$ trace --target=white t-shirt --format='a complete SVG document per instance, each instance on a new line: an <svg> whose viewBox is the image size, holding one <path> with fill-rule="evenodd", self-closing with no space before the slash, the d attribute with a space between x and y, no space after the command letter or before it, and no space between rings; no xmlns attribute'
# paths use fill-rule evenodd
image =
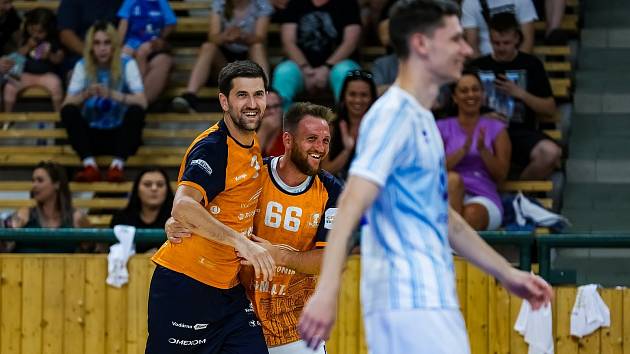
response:
<svg viewBox="0 0 630 354"><path fill-rule="evenodd" d="M82 112L84 118L88 121L91 128L104 129L111 129L119 127L126 112L127 106L115 101L92 96L84 101ZM110 85L110 70L98 69L96 73L96 82L107 87L111 87L126 94L130 93L133 94L144 92L144 88L142 80L137 64L133 58L126 56L120 58L123 71L121 81L116 85ZM86 72L84 59L80 59L75 65L68 89L68 95L76 95L80 93L93 83L88 78ZM106 106L104 101L108 101Z"/></svg>
<svg viewBox="0 0 630 354"><path fill-rule="evenodd" d="M464 29L478 28L479 32L479 48L481 55L487 55L492 53L489 35L488 27L482 13L482 8L479 0L464 0L462 6L462 15L461 22ZM538 19L537 13L532 0L487 0L488 7L490 13L490 17L498 13L509 12L514 13L518 21L522 24L534 21Z"/></svg>

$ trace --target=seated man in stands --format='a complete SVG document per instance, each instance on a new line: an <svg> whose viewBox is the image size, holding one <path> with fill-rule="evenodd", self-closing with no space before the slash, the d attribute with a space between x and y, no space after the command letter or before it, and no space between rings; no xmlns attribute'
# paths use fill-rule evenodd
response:
<svg viewBox="0 0 630 354"><path fill-rule="evenodd" d="M5 222L5 226L12 228L73 228L90 227L90 223L84 214L73 208L70 190L64 169L56 163L42 161L34 168L32 176L32 188L30 193L36 204L35 206L21 208ZM74 247L67 249L61 248L51 249L50 244L43 244L39 245L31 244L29 246L21 245L18 240L17 247L15 242L2 243L2 251L33 252L74 252ZM81 251L87 251L91 246L85 244L81 246Z"/></svg>
<svg viewBox="0 0 630 354"><path fill-rule="evenodd" d="M101 177L94 156L99 155L113 155L114 158L107 173L106 181L119 182L124 180L123 171L125 161L127 157L134 154L141 143L142 132L147 104L142 81L137 65L133 58L127 56L121 57L121 44L115 28L111 24L99 21L92 26L86 37L86 47L84 58L76 64L61 112L61 120L67 131L69 141L82 160L83 168L75 177L75 181L88 182L99 181Z"/></svg>
<svg viewBox="0 0 630 354"><path fill-rule="evenodd" d="M537 13L532 0L464 0L462 4L462 10L461 21L466 40L470 44L474 51L474 57L492 54L492 48L489 33L489 23L494 15L501 13L510 13L514 15L516 19L521 33L522 40L520 41L519 48L522 52L531 53L533 49L535 32L534 25L534 21L538 19Z"/></svg>
<svg viewBox="0 0 630 354"><path fill-rule="evenodd" d="M479 69L479 73L485 88L487 105L509 121L508 132L513 147L512 154L512 162L523 169L520 175L521 179L539 180L549 178L554 170L559 167L562 153L560 146L551 138L544 134L537 126L540 121L553 119L556 108L550 84L542 62L535 57L517 50L521 41L520 26L515 16L509 13L501 13L494 16L490 23L490 36L494 53L474 60L471 65Z"/></svg>
<svg viewBox="0 0 630 354"><path fill-rule="evenodd" d="M333 92L335 100L339 100L342 84L348 71L358 69L359 65L356 61L356 50L359 43L361 31L361 22L358 4L356 0L291 0L283 15L281 30L282 45L288 59L279 64L274 71L272 85L282 98L285 109L289 107L297 95L304 90L311 94L325 89L330 86Z"/></svg>

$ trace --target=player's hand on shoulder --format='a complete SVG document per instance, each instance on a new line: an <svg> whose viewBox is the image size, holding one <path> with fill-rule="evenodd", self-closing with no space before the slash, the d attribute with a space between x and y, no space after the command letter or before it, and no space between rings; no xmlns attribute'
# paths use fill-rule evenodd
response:
<svg viewBox="0 0 630 354"><path fill-rule="evenodd" d="M528 301L533 309L535 310L549 303L553 297L553 288L541 277L532 273L522 271L511 267L501 281L504 286L512 293Z"/></svg>
<svg viewBox="0 0 630 354"><path fill-rule="evenodd" d="M181 243L183 238L191 237L191 232L181 223L177 221L172 217L170 217L165 224L165 230L168 240L172 243Z"/></svg>

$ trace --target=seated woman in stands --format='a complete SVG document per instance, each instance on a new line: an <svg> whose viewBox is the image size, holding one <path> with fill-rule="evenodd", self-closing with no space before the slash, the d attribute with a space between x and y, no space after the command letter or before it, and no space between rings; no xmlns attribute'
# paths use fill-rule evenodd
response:
<svg viewBox="0 0 630 354"><path fill-rule="evenodd" d="M142 81L137 64L133 58L121 55L121 44L115 28L110 23L98 22L91 27L86 36L84 57L75 65L65 101L61 110L61 120L67 131L70 143L81 159L83 166L74 179L81 182L92 182L99 181L101 177L94 157L98 155L112 155L113 159L106 176L106 181L119 182L124 180L123 170L126 159L135 153L140 146L147 102Z"/></svg>
<svg viewBox="0 0 630 354"><path fill-rule="evenodd" d="M448 174L448 192L450 205L476 230L496 230L502 223L503 210L497 186L506 179L510 165L511 145L504 122L480 115L483 98L483 87L477 74L471 71L465 71L460 79L455 85L452 98L458 109L458 116L439 120L437 124L443 139L445 149Z"/></svg>
<svg viewBox="0 0 630 354"><path fill-rule="evenodd" d="M174 111L183 113L196 112L198 108L198 101L197 94L200 89L208 81L211 67L221 68L228 62L239 60L250 59L260 65L269 74L269 64L267 59L266 44L268 26L273 8L268 0L212 0L212 7L209 25L208 41L202 44L187 85L186 92L181 96L174 99L172 103Z"/></svg>
<svg viewBox="0 0 630 354"><path fill-rule="evenodd" d="M12 112L19 92L31 87L42 87L50 94L54 111L58 112L61 106L63 95L62 81L55 73L57 65L61 63L65 55L59 44L55 14L51 10L43 8L36 8L26 13L24 19L21 45L16 52L12 53L9 58L13 59L14 64L11 71L6 75L7 80L3 90L4 112Z"/></svg>
<svg viewBox="0 0 630 354"><path fill-rule="evenodd" d="M152 1L142 0L124 0L117 15L120 19L118 27L119 37L124 39L123 53L132 56L136 59L141 74L143 78L148 102L152 103L156 101L168 83L168 76L173 63L168 37L175 28L177 19L167 0L156 0Z"/></svg>
<svg viewBox="0 0 630 354"><path fill-rule="evenodd" d="M173 203L174 194L167 174L163 169L155 168L146 168L139 173L134 182L127 206L122 210L115 214L110 224L112 228L117 225L129 225L138 228L164 229L165 223L170 216ZM142 252L160 245L147 245L142 247L136 247L136 252Z"/></svg>
<svg viewBox="0 0 630 354"><path fill-rule="evenodd" d="M73 208L70 190L64 168L53 162L46 162L42 161L33 169L32 180L31 198L35 201L36 206L20 208L5 222L5 226L12 228L80 228L91 227L85 214ZM30 244L27 249L18 243L17 248L14 243L4 251L18 251L24 252L42 250L49 252L74 252L74 247L67 249L60 248L50 249L51 244L34 245ZM86 251L90 246L82 245L81 250Z"/></svg>
<svg viewBox="0 0 630 354"><path fill-rule="evenodd" d="M371 73L363 70L353 70L348 72L342 86L340 97L340 101L337 107L337 118L332 123L332 133L329 153L322 162L322 168L344 180L346 179L349 166L353 156L359 128L362 118L377 98L376 86Z"/></svg>

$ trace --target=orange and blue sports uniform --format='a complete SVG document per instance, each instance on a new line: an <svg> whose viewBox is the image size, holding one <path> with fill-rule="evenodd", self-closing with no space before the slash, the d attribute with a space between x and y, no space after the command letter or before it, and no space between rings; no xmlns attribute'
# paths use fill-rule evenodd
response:
<svg viewBox="0 0 630 354"><path fill-rule="evenodd" d="M279 157L270 159L266 159L262 172L262 192L258 202L258 211L254 219L254 234L277 245L295 251L306 251L325 246L327 232L332 226L336 212L336 202L342 188L341 183L328 172L322 171L308 179L302 187L297 190L285 185L274 171ZM293 270L282 266L277 266L272 282L265 282L254 279L251 269L243 269L242 279L262 325L267 345L271 347L294 342L300 339L297 329L299 317L305 303L314 290L317 280L316 276L297 273Z"/></svg>
<svg viewBox="0 0 630 354"><path fill-rule="evenodd" d="M194 233L190 238L179 244L166 242L151 259L158 265L152 278L149 300L149 334L146 353L171 353L188 352L210 354L226 352L247 354L267 353L260 326L255 317L243 286L239 284L240 259L236 255L234 248L208 240ZM198 190L203 197L201 202L210 215L234 230L247 235L251 234L258 197L261 192L261 159L259 146L256 138L250 146L243 146L231 137L223 120L197 136L187 150L180 168L178 180L179 184Z"/></svg>

